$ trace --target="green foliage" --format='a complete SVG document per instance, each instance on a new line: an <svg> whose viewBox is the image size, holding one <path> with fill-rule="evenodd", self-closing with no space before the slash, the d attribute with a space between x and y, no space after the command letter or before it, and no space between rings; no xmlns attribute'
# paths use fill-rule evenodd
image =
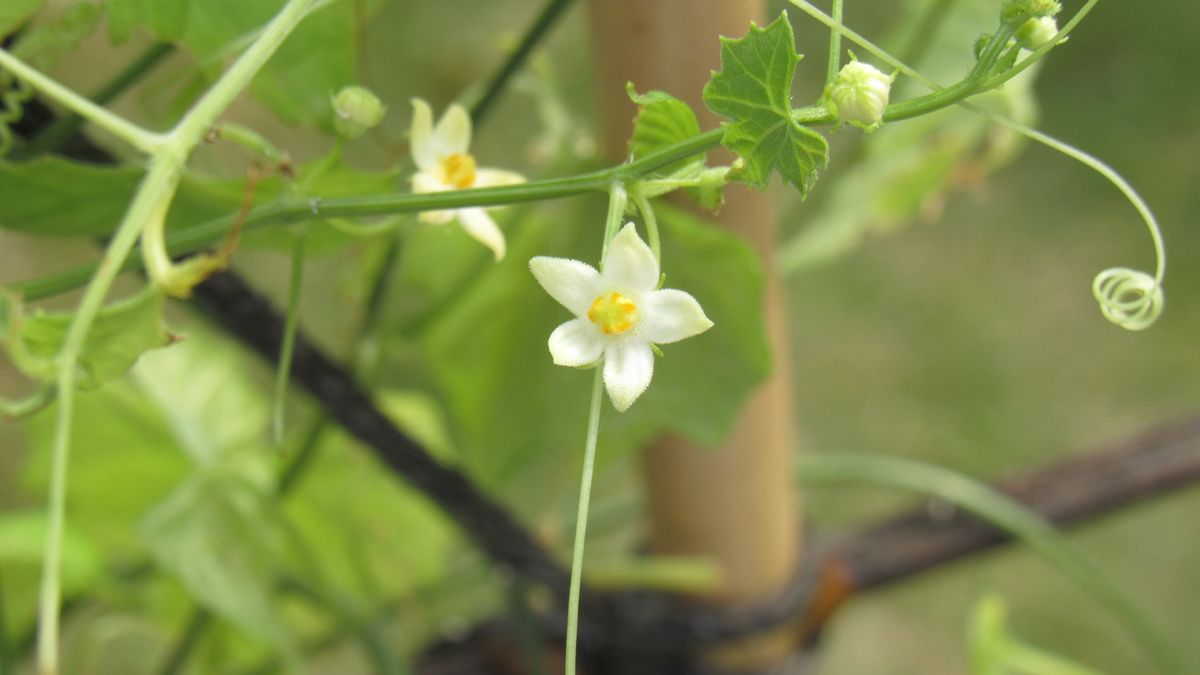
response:
<svg viewBox="0 0 1200 675"><path fill-rule="evenodd" d="M630 98L639 108L635 123L634 132L629 144L631 159L637 159L700 135L700 127L694 112L687 104L665 92L656 90L641 94L637 93L632 83L627 83L627 92ZM699 183L686 188L689 194L704 208L715 211L721 206L723 199L724 174L710 184L702 179L707 168L702 152L693 158L686 158L664 168L653 176L667 183L674 181ZM657 196L657 192L644 185L640 188L646 197ZM662 188L664 193L673 189L673 186Z"/></svg>
<svg viewBox="0 0 1200 675"><path fill-rule="evenodd" d="M120 221L144 174L141 168L133 166L100 166L54 157L46 157L23 163L0 162L0 227L33 235L105 237L111 235ZM168 216L169 227L186 227L229 215L241 206L245 181L207 178L188 173L184 176ZM279 183L273 179L259 184L256 194L258 203L264 203L279 192Z"/></svg>
<svg viewBox="0 0 1200 675"><path fill-rule="evenodd" d="M5 36L18 28L39 10L45 0L7 0L0 4L0 36Z"/></svg>
<svg viewBox="0 0 1200 675"><path fill-rule="evenodd" d="M42 69L47 69L57 63L95 31L104 15L104 9L102 5L91 2L77 2L66 7L53 16L45 19L41 18L26 31L22 33L13 50L15 54L30 64Z"/></svg>
<svg viewBox="0 0 1200 675"><path fill-rule="evenodd" d="M78 386L85 389L94 388L121 376L131 368L144 353L171 344L176 338L166 328L162 315L162 297L151 288L111 304L102 309L86 339L78 363ZM58 370L57 359L74 314L38 310L26 315L18 298L11 294L0 292L0 336L14 365L31 378L51 380Z"/></svg>
<svg viewBox="0 0 1200 675"><path fill-rule="evenodd" d="M627 83L627 95L638 107L633 135L629 143L630 155L634 160L695 136L701 131L695 114L686 103L663 91L655 90L642 94L637 93L632 83ZM672 173L686 165L696 162L696 159L686 159L665 168L663 173ZM698 160L703 163L701 155Z"/></svg>
<svg viewBox="0 0 1200 675"><path fill-rule="evenodd" d="M442 313L423 337L429 370L442 390L459 435L463 459L473 476L487 485L502 486L535 461L580 448L587 407L587 377L574 370L553 365L544 345L553 328L571 317L541 289L521 261L540 253L586 260L595 256L602 236L599 221L594 228L570 228L529 218L510 239L510 261L488 269ZM662 431L675 431L704 444L717 443L730 428L745 397L766 374L769 362L761 314L761 273L757 258L744 242L702 220L662 206L659 215L668 285L686 290L697 298L717 327L700 336L663 349L665 356L656 360L654 384L627 413L606 418L600 440L608 455L622 452Z"/></svg>
<svg viewBox="0 0 1200 675"><path fill-rule="evenodd" d="M796 53L793 33L785 12L764 29L752 24L749 33L741 39L721 38L722 70L714 74L704 90L704 101L712 111L728 119L722 143L744 160L744 164L732 177L764 189L771 174L777 171L805 196L816 180L819 172L828 162L828 144L820 134L795 122L792 117L791 92L796 66L801 57Z"/></svg>
<svg viewBox="0 0 1200 675"><path fill-rule="evenodd" d="M45 513L35 511L12 511L0 514L0 559L7 564L15 564L34 569L40 568L47 526ZM63 565L62 576L64 587L71 591L85 588L99 581L104 572L100 553L91 540L74 528L68 528L63 535Z"/></svg>
<svg viewBox="0 0 1200 675"><path fill-rule="evenodd" d="M318 125L331 131L334 117L329 95L356 80L355 2L335 2L315 12L293 32L252 84L251 92L282 119L293 124ZM110 0L109 5L110 35L114 42L125 42L136 28L142 28L159 40L175 43L191 52L203 68L220 65L247 44L256 29L267 22L279 8L280 0Z"/></svg>

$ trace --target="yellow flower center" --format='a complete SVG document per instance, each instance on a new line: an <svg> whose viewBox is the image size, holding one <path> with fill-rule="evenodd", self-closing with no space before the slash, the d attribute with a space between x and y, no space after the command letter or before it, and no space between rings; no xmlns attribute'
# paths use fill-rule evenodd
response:
<svg viewBox="0 0 1200 675"><path fill-rule="evenodd" d="M589 320L596 324L605 335L619 334L628 331L635 325L639 318L637 305L629 298L617 292L613 292L596 297L587 314Z"/></svg>
<svg viewBox="0 0 1200 675"><path fill-rule="evenodd" d="M476 163L474 158L471 154L463 153L455 153L444 158L441 163L444 183L462 189L471 187L475 184L476 176Z"/></svg>

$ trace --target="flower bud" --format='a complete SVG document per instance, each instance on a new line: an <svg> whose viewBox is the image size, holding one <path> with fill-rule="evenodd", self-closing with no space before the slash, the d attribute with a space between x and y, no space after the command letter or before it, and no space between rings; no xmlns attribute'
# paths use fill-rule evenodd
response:
<svg viewBox="0 0 1200 675"><path fill-rule="evenodd" d="M853 59L842 68L833 84L829 89L826 104L829 111L841 122L848 123L870 131L879 126L888 102L892 78L870 65Z"/></svg>
<svg viewBox="0 0 1200 675"><path fill-rule="evenodd" d="M1044 16L1028 19L1015 34L1022 47L1031 50L1035 50L1047 43L1058 33L1058 26L1056 20L1051 16Z"/></svg>
<svg viewBox="0 0 1200 675"><path fill-rule="evenodd" d="M387 109L370 90L359 86L346 86L332 98L332 102L335 114L334 123L336 131L347 140L352 140L378 125L382 121Z"/></svg>

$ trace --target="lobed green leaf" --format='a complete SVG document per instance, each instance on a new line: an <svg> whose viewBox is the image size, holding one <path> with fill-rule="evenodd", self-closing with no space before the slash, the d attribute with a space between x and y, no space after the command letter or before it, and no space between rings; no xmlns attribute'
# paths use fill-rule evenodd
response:
<svg viewBox="0 0 1200 675"><path fill-rule="evenodd" d="M726 118L723 145L737 154L744 163L731 177L764 189L773 171L777 172L805 196L828 161L828 143L820 134L795 122L792 117L791 92L796 66L801 57L796 53L793 33L785 12L764 29L752 24L749 33L741 39L721 38L721 71L714 73L703 94L706 105L714 112Z"/></svg>

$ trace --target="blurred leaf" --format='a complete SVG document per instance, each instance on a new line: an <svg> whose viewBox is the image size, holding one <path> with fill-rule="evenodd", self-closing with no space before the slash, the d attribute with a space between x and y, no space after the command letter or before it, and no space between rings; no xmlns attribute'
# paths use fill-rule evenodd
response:
<svg viewBox="0 0 1200 675"><path fill-rule="evenodd" d="M0 514L0 561L25 565L37 569L41 567L47 527L46 515L39 511L13 511ZM93 544L68 522L64 528L62 539L62 569L60 577L64 591L68 593L85 588L100 579L104 571L100 554Z"/></svg>
<svg viewBox="0 0 1200 675"><path fill-rule="evenodd" d="M630 156L636 159L699 135L700 129L695 114L687 104L662 91L651 91L645 94L638 94L630 82L626 89L632 101L639 106L633 136L630 141ZM694 180L699 178L706 169L704 154L700 153L694 158L681 160L656 172L655 177L679 180ZM688 188L687 192L704 208L715 211L721 206L723 181L719 181L714 184ZM656 192L642 188L643 194L649 197L658 196Z"/></svg>
<svg viewBox="0 0 1200 675"><path fill-rule="evenodd" d="M744 159L744 167L732 177L764 189L772 172L777 171L805 196L817 178L819 169L828 164L828 146L823 136L794 122L792 118L791 90L797 64L801 57L796 53L793 33L785 12L764 29L752 24L749 33L741 39L721 38L721 71L714 73L703 94L704 101L712 111L730 120L724 124L725 134L721 143Z"/></svg>
<svg viewBox="0 0 1200 675"><path fill-rule="evenodd" d="M0 162L0 227L37 235L60 236L106 236L111 234L119 223L145 171L132 166L98 166L55 157L45 157L24 163ZM214 179L185 173L168 215L168 226L184 227L198 224L237 212L241 205L245 181ZM267 179L259 184L256 193L256 204L266 203L279 193L280 185L277 179Z"/></svg>
<svg viewBox="0 0 1200 675"><path fill-rule="evenodd" d="M14 54L32 66L44 70L48 69L56 64L69 52L96 30L104 13L102 5L89 2L77 2L68 6L59 13L48 20L39 20L21 35L20 39L13 49ZM5 5L13 0L4 0Z"/></svg>
<svg viewBox="0 0 1200 675"><path fill-rule="evenodd" d="M701 131L695 114L687 104L665 92L656 90L639 95L630 82L626 87L629 97L638 107L633 135L629 142L630 156L636 159L698 135ZM661 170L668 174L695 161L695 159L685 159ZM700 163L703 158L701 152Z"/></svg>
<svg viewBox="0 0 1200 675"><path fill-rule="evenodd" d="M310 15L292 33L251 85L251 92L285 122L332 129L331 93L356 80L355 2L334 2ZM110 37L117 43L127 40L136 26L142 28L159 40L176 43L193 53L202 66L228 60L244 47L256 31L270 20L283 4L281 0L109 0ZM380 2L370 2L366 6L371 13Z"/></svg>
<svg viewBox="0 0 1200 675"><path fill-rule="evenodd" d="M78 361L78 387L92 389L121 376L131 368L145 352L170 345L176 338L166 328L163 318L162 295L150 287L133 296L110 304L100 310L84 342ZM14 364L29 377L45 380L54 379L58 370L56 360L75 314L62 312L51 313L41 309L25 315L17 296L0 291L0 336Z"/></svg>
<svg viewBox="0 0 1200 675"><path fill-rule="evenodd" d="M271 500L278 461L264 445L268 414L268 403L245 372L245 356L226 342L200 331L177 349L161 352L146 360L135 372L138 383L163 416L175 440L175 444L194 462L193 475L144 518L138 531L157 562L178 577L194 599L284 653L291 651L291 641L271 597L280 572L308 562L288 535L287 527Z"/></svg>
<svg viewBox="0 0 1200 675"><path fill-rule="evenodd" d="M572 453L583 443L588 377L576 370L553 366L545 345L551 331L570 316L540 289L522 262L537 253L593 260L600 248L601 228L565 228L554 222L528 218L510 240L512 252L506 261L490 267L437 318L422 338L430 371L442 390L459 434L456 442L473 477L489 486L502 486L533 461L553 453ZM656 433L671 429L707 445L718 442L728 431L743 400L768 371L768 357L761 315L761 272L755 255L743 241L699 219L662 206L659 212L668 285L694 294L716 326L701 336L664 349L666 356L658 359L652 388L626 413L606 415L600 442L613 451L622 451Z"/></svg>
<svg viewBox="0 0 1200 675"><path fill-rule="evenodd" d="M67 497L70 524L93 538L103 549L108 559L127 562L138 555L134 531L136 522L155 504L162 500L187 473L187 462L174 449L174 440L153 406L130 383L119 381L76 399L74 416L76 432L72 440L71 473ZM25 470L25 486L36 494L43 494L48 480L50 450L54 436L54 412L46 411L30 419L23 427L29 438L32 454Z"/></svg>
<svg viewBox="0 0 1200 675"><path fill-rule="evenodd" d="M196 601L234 623L247 632L260 637L285 652L290 650L290 641L282 619L271 601L278 560L284 557L287 547L278 522L262 492L232 473L221 471L203 471L186 482L144 519L138 530L157 563L177 576Z"/></svg>
<svg viewBox="0 0 1200 675"><path fill-rule="evenodd" d="M424 393L416 391L386 390L377 395L382 410L395 422L397 426L419 442L435 456L444 460L450 459L454 453L443 411L434 398Z"/></svg>
<svg viewBox="0 0 1200 675"><path fill-rule="evenodd" d="M246 357L226 341L203 332L198 332L174 349L149 355L134 373L136 380L152 402L157 406L177 441L177 445L198 467L237 466L242 478L265 488L272 483L270 454L263 448L269 407L264 394L257 389L246 372Z"/></svg>
<svg viewBox="0 0 1200 675"><path fill-rule="evenodd" d="M19 27L39 10L45 0L7 0L0 4L0 36L5 36L12 32Z"/></svg>
<svg viewBox="0 0 1200 675"><path fill-rule="evenodd" d="M349 449L353 442L342 433L331 434L309 469L309 477L287 499L286 511L290 519L320 557L321 569L332 588L356 589L362 602L373 604L385 597L393 598L447 578L452 573L451 556L463 545L456 526L435 506L367 454Z"/></svg>

